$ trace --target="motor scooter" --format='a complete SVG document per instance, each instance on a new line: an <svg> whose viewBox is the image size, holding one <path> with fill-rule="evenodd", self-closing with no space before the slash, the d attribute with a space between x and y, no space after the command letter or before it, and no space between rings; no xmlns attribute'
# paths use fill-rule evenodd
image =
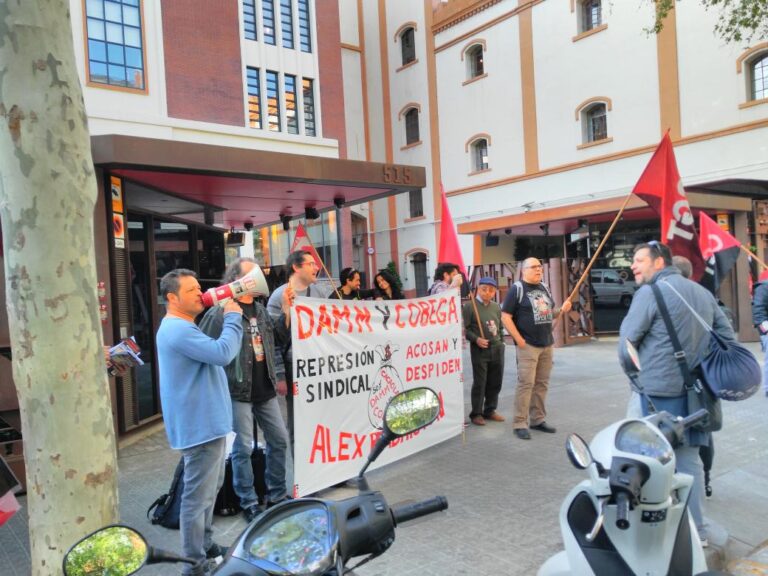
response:
<svg viewBox="0 0 768 576"><path fill-rule="evenodd" d="M211 566L195 565L196 571L217 576L308 575L340 576L384 553L395 541L395 527L404 522L448 508L446 497L439 496L419 502L390 507L382 493L370 489L364 474L368 467L394 439L420 430L435 421L439 412L439 398L430 388L412 388L394 396L385 408L382 433L357 478L359 495L339 501L316 498L304 498L285 501L267 510L253 520L233 544L221 562L209 572ZM197 565L193 560L150 546L139 532L127 526L113 525L101 529L82 539L69 550L63 561L64 573L69 576L84 576L90 574L109 574L113 576L129 576L148 564L181 562ZM347 568L348 560L365 555L354 567Z"/></svg>
<svg viewBox="0 0 768 576"><path fill-rule="evenodd" d="M589 471L589 478L572 489L561 506L560 523L565 550L549 558L538 571L538 576L682 576L726 574L718 572L708 572L704 553L696 527L688 511L687 504L693 481L693 476L676 472L674 448L683 442L685 430L708 417L707 410L701 410L685 418L675 417L664 411L638 419L628 418L610 425L598 433L589 445L577 434L568 435L565 451L574 467ZM639 364L636 353L630 344L627 351L639 371Z"/></svg>

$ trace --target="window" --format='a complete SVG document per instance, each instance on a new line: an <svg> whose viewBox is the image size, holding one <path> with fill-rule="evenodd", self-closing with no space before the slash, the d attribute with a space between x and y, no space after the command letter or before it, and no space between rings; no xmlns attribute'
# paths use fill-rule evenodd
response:
<svg viewBox="0 0 768 576"><path fill-rule="evenodd" d="M602 23L601 6L601 0L583 0L580 7L581 11L582 21L581 32L585 32L593 29L597 27Z"/></svg>
<svg viewBox="0 0 768 576"><path fill-rule="evenodd" d="M410 27L401 32L400 38L402 55L402 65L405 65L415 60L415 33L414 28Z"/></svg>
<svg viewBox="0 0 768 576"><path fill-rule="evenodd" d="M414 267L414 279L417 297L428 296L428 288L429 280L427 272L427 254L420 252L413 254L411 261Z"/></svg>
<svg viewBox="0 0 768 576"><path fill-rule="evenodd" d="M274 0L262 0L262 17L264 40L265 43L272 45L276 45L275 30L275 21Z"/></svg>
<svg viewBox="0 0 768 576"><path fill-rule="evenodd" d="M285 102L286 116L286 120L287 132L291 134L299 134L297 110L296 77L292 75L284 74L284 81Z"/></svg>
<svg viewBox="0 0 768 576"><path fill-rule="evenodd" d="M279 77L278 73L273 71L266 71L266 83L268 110L268 129L271 131L281 131L279 93L278 87Z"/></svg>
<svg viewBox="0 0 768 576"><path fill-rule="evenodd" d="M608 138L607 125L606 105L603 103L597 103L584 110L582 114L583 134L583 141L587 143L600 141Z"/></svg>
<svg viewBox="0 0 768 576"><path fill-rule="evenodd" d="M303 52L311 53L310 13L309 10L309 0L298 0L298 17L299 25L300 47Z"/></svg>
<svg viewBox="0 0 768 576"><path fill-rule="evenodd" d="M145 90L145 78L140 7L140 0L86 0L88 51L88 71L89 81L95 83L141 90Z"/></svg>
<svg viewBox="0 0 768 576"><path fill-rule="evenodd" d="M282 30L282 46L285 48L294 49L292 4L291 0L280 0L280 6Z"/></svg>
<svg viewBox="0 0 768 576"><path fill-rule="evenodd" d="M751 80L750 84L751 86L750 100L759 100L768 98L768 54L764 53L761 58L754 60L750 66Z"/></svg>
<svg viewBox="0 0 768 576"><path fill-rule="evenodd" d="M305 135L310 136L316 136L315 117L314 96L313 79L302 78L304 117L304 127Z"/></svg>
<svg viewBox="0 0 768 576"><path fill-rule="evenodd" d="M483 45L477 44L468 49L466 52L467 72L467 78L469 79L476 78L484 74L483 53Z"/></svg>
<svg viewBox="0 0 768 576"><path fill-rule="evenodd" d="M407 145L415 143L420 140L419 133L419 113L417 108L410 108L405 114L406 144Z"/></svg>
<svg viewBox="0 0 768 576"><path fill-rule="evenodd" d="M475 172L489 169L488 158L488 142L485 138L481 138L472 143L471 147L472 161L472 168Z"/></svg>
<svg viewBox="0 0 768 576"><path fill-rule="evenodd" d="M255 0L243 0L242 5L243 9L244 29L244 37L248 40L257 40L256 25L256 13Z"/></svg>
<svg viewBox="0 0 768 576"><path fill-rule="evenodd" d="M259 68L247 67L248 108L249 124L250 128L262 128L260 93L260 87Z"/></svg>
<svg viewBox="0 0 768 576"><path fill-rule="evenodd" d="M409 210L410 218L420 217L424 215L423 206L423 198L421 190L409 191Z"/></svg>

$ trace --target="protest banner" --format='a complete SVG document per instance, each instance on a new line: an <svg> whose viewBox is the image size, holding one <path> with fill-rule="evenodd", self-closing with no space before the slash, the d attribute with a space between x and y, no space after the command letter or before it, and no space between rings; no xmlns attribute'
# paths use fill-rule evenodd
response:
<svg viewBox="0 0 768 576"><path fill-rule="evenodd" d="M300 496L312 493L356 476L381 433L383 413L389 399L400 391L426 386L438 393L441 403L439 419L427 428L394 441L370 468L375 469L460 434L463 428L462 347L460 293L454 289L434 296L408 300L380 301L341 301L298 297L291 309L291 322L293 357L295 427L294 494Z"/></svg>

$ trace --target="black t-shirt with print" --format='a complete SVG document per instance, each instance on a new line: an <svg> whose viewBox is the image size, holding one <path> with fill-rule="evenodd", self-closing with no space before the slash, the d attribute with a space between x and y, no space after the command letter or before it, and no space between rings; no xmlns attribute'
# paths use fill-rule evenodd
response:
<svg viewBox="0 0 768 576"><path fill-rule="evenodd" d="M251 399L251 403L259 403L267 401L276 396L275 388L270 378L266 360L258 361L254 357L252 365L252 376ZM255 316L255 308L253 304L240 303L243 313L243 317L248 321ZM243 337L252 338L249 327Z"/></svg>
<svg viewBox="0 0 768 576"><path fill-rule="evenodd" d="M501 310L512 315L514 323L526 343L538 347L544 347L552 345L554 341L552 333L552 324L554 316L554 304L546 287L541 284L529 284L523 281L522 284L524 293L521 301L517 292L517 286L512 285L508 291Z"/></svg>

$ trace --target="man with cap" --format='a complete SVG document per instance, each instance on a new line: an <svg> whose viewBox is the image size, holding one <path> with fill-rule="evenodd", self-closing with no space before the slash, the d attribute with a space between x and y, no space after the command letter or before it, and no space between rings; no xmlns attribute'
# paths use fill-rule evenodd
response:
<svg viewBox="0 0 768 576"><path fill-rule="evenodd" d="M502 422L506 419L497 412L498 398L501 389L504 369L504 345L501 332L501 308L494 300L498 285L493 277L484 277L479 280L479 285L473 301L465 303L462 310L466 337L470 343L473 382L471 390L471 411L469 416L473 424L483 426L487 420Z"/></svg>

